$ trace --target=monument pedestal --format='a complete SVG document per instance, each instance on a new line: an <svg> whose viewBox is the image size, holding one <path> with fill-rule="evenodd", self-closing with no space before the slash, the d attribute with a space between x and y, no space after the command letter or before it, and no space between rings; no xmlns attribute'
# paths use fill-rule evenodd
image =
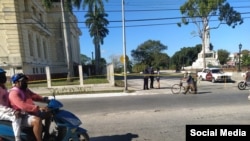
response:
<svg viewBox="0 0 250 141"><path fill-rule="evenodd" d="M220 64L218 60L218 56L216 51L211 50L210 45L210 34L209 30L210 30L209 26L207 26L204 34L205 38L204 36L204 47L198 55L198 57L196 61L192 63L192 68L197 69L202 69L204 66L203 57L204 59L203 55L203 51L205 51L205 58L206 66L204 67L213 66L220 66Z"/></svg>
<svg viewBox="0 0 250 141"><path fill-rule="evenodd" d="M214 51L207 51L205 54L206 67L209 66L219 66L220 64L217 58L217 53ZM201 51L198 55L198 57L196 61L194 63L193 61L192 68L196 69L200 69L203 68L204 64L203 63L203 51Z"/></svg>

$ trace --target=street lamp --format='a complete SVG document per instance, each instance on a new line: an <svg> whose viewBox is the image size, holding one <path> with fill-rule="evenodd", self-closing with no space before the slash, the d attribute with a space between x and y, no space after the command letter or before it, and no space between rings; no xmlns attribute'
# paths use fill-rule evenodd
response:
<svg viewBox="0 0 250 141"><path fill-rule="evenodd" d="M240 61L241 57L241 53L242 45L240 42L239 47L239 61L238 68L238 72L241 72L241 70L240 66L241 60Z"/></svg>

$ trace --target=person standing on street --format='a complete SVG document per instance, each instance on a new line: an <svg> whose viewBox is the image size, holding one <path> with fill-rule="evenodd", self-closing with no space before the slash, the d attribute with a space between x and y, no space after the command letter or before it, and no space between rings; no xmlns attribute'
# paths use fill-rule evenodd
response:
<svg viewBox="0 0 250 141"><path fill-rule="evenodd" d="M149 89L148 87L148 83L149 75L148 77L149 73L147 68L145 68L143 72L144 76L143 88L144 90L148 90Z"/></svg>
<svg viewBox="0 0 250 141"><path fill-rule="evenodd" d="M154 88L153 84L154 82L154 71L153 67L150 67L149 69L149 73L152 74L148 77L150 77L150 88Z"/></svg>
<svg viewBox="0 0 250 141"><path fill-rule="evenodd" d="M160 70L158 66L157 68L157 74L156 78L157 84L157 88L160 89Z"/></svg>

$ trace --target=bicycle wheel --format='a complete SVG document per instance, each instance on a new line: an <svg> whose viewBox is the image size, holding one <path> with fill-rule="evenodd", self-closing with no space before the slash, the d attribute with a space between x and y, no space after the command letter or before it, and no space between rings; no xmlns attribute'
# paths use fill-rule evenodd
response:
<svg viewBox="0 0 250 141"><path fill-rule="evenodd" d="M186 87L185 86L181 86L180 91L180 93L184 93L186 91ZM193 91L190 87L188 91L187 92L187 93L192 94L194 93L194 89Z"/></svg>
<svg viewBox="0 0 250 141"><path fill-rule="evenodd" d="M180 91L180 93L184 93L186 91L186 87L185 86L181 86ZM189 89L188 93L191 93L191 89Z"/></svg>
<svg viewBox="0 0 250 141"><path fill-rule="evenodd" d="M174 84L171 88L172 93L175 94L179 94L181 90L181 86L178 84Z"/></svg>
<svg viewBox="0 0 250 141"><path fill-rule="evenodd" d="M241 81L243 82L239 82L238 84L238 88L239 90L243 90L246 89L246 85L245 82Z"/></svg>

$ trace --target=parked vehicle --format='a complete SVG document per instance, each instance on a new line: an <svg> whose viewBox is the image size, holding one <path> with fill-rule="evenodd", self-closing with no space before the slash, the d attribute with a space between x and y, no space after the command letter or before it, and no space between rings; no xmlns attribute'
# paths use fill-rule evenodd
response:
<svg viewBox="0 0 250 141"><path fill-rule="evenodd" d="M55 125L55 127L50 126L51 130L51 132L48 141L89 141L89 136L86 129L79 127L82 123L79 118L72 113L68 111L61 109L63 105L60 101L56 100L54 95L54 99L50 100L47 106L51 111L53 115L51 121L52 119L52 121L51 125ZM0 123L0 138L4 141L15 141L11 123L12 122L8 121L1 120ZM24 128L26 129L22 129L21 137L22 141L33 141L35 140L32 128Z"/></svg>
<svg viewBox="0 0 250 141"><path fill-rule="evenodd" d="M214 82L212 83L219 82L230 82L232 81L231 76L231 74L225 73L219 68L206 68L204 69L200 72L197 73L197 75L199 79L200 80L204 80Z"/></svg>
<svg viewBox="0 0 250 141"><path fill-rule="evenodd" d="M245 87L250 87L250 82L242 81L241 80L238 84L238 89L241 90L245 90L247 88Z"/></svg>

